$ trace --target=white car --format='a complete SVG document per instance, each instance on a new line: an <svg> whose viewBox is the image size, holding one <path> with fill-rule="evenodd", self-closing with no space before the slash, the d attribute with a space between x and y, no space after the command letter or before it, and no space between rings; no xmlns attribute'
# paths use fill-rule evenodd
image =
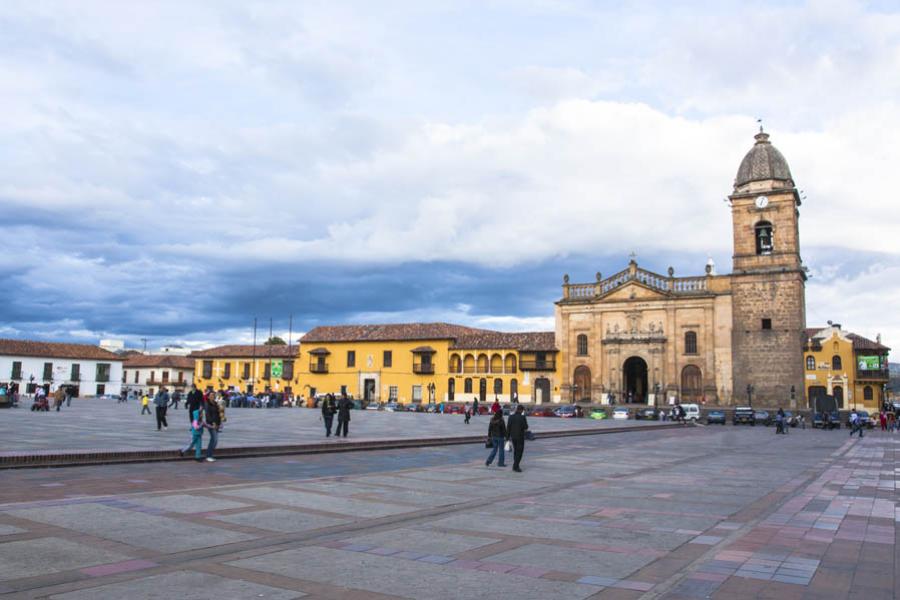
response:
<svg viewBox="0 0 900 600"><path fill-rule="evenodd" d="M700 419L700 409L699 405L691 403L692 404L684 404L680 405L684 408L685 414L685 420L692 422L698 422Z"/></svg>
<svg viewBox="0 0 900 600"><path fill-rule="evenodd" d="M612 418L618 420L624 420L629 419L629 412L627 408L622 407L618 407L613 410L612 414Z"/></svg>

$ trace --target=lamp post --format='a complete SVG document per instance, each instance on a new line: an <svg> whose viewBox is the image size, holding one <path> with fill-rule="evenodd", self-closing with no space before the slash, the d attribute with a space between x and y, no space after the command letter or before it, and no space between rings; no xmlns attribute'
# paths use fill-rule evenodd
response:
<svg viewBox="0 0 900 600"><path fill-rule="evenodd" d="M791 385L790 392L791 407L796 409L796 400L795 402L796 389L795 385Z"/></svg>
<svg viewBox="0 0 900 600"><path fill-rule="evenodd" d="M748 404L752 409L752 394L754 390L754 386L753 385L748 383L746 388L748 399Z"/></svg>

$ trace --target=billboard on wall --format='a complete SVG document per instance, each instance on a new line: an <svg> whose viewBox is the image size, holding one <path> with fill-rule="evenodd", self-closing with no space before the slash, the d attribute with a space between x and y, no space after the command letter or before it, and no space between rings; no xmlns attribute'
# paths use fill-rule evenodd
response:
<svg viewBox="0 0 900 600"><path fill-rule="evenodd" d="M861 355L857 357L858 369L861 370L880 370L881 368L880 356L865 356Z"/></svg>
<svg viewBox="0 0 900 600"><path fill-rule="evenodd" d="M271 360L271 376L274 378L280 378L283 373L283 360Z"/></svg>

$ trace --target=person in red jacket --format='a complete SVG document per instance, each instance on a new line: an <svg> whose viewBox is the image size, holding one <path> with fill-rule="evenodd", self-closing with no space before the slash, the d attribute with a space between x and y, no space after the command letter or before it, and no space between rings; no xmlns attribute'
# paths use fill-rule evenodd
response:
<svg viewBox="0 0 900 600"><path fill-rule="evenodd" d="M498 399L495 395L495 400L491 407L491 415L495 414L502 413L502 409Z"/></svg>

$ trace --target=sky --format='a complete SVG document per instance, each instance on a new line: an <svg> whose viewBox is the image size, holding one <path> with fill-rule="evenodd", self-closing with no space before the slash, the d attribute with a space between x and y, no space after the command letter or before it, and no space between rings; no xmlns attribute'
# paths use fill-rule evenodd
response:
<svg viewBox="0 0 900 600"><path fill-rule="evenodd" d="M564 273L585 283L625 267L632 251L643 268L697 275L711 257L719 273L730 272L732 233L726 198L761 119L806 197L800 209L802 256L811 273L807 289L807 324L838 322L846 329L900 348L900 207L894 179L900 157L900 7L889 1L727 2L490 0L249 2L245 0L124 2L9 2L0 3L0 203L2 222L0 336L94 342L101 338L123 339L131 347L179 343L193 347L250 340L253 319L283 335L321 324L442 321L506 330L550 330Z"/></svg>

